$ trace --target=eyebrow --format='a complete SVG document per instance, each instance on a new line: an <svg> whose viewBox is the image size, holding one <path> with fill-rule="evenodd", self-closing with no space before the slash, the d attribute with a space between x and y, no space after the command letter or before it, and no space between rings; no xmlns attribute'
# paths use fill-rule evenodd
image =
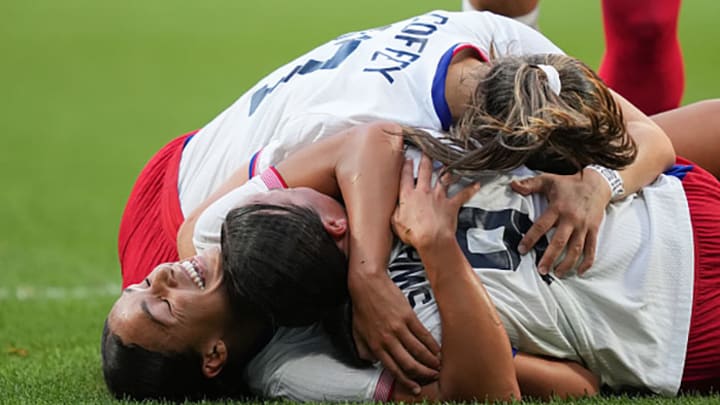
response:
<svg viewBox="0 0 720 405"><path fill-rule="evenodd" d="M143 300L140 305L142 310L147 316L152 321L162 326L166 326L162 322L155 317L154 316L150 311L146 300Z"/></svg>

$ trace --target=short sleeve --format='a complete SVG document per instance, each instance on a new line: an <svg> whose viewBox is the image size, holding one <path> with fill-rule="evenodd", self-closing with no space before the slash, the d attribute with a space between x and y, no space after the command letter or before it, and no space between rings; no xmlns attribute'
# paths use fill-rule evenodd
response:
<svg viewBox="0 0 720 405"><path fill-rule="evenodd" d="M301 402L333 400L333 402L387 400L391 390L392 378L379 367L357 368L344 364L329 339L320 326L315 325L305 328L281 328L266 347L250 362L246 370L246 381L252 392L265 398L280 398Z"/></svg>
<svg viewBox="0 0 720 405"><path fill-rule="evenodd" d="M193 233L193 245L198 253L210 247L218 247L220 244L221 227L229 211L238 206L251 195L267 191L268 189L265 185L260 177L257 176L241 186L234 189L216 201L203 211L196 223Z"/></svg>

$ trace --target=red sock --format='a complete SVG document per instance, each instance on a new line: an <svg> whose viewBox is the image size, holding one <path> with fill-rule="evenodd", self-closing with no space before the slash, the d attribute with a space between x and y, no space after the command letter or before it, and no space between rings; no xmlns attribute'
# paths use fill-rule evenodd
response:
<svg viewBox="0 0 720 405"><path fill-rule="evenodd" d="M611 88L625 97L648 115L678 107L680 103L684 87L684 70L677 30L680 0L602 0L606 49L600 69L599 74Z"/></svg>

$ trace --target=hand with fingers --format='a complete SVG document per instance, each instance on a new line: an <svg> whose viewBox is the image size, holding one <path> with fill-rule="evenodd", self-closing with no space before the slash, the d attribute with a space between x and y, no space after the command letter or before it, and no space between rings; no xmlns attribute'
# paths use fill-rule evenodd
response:
<svg viewBox="0 0 720 405"><path fill-rule="evenodd" d="M445 176L432 185L432 162L427 156L423 156L419 165L417 183L412 178L412 161L407 161L403 168L401 177L398 204L391 221L395 233L403 242L412 246L419 250L432 245L440 240L454 237L457 226L457 216L460 208L480 187L476 184L465 188L452 197L448 197L448 189L451 177Z"/></svg>
<svg viewBox="0 0 720 405"><path fill-rule="evenodd" d="M353 333L360 357L369 360L379 360L396 379L398 383L406 387L416 396L420 393L422 385L438 379L440 367L440 346L419 320L409 304L408 300L388 277L366 278L360 283L350 282L353 305ZM447 198L447 184L440 182L431 188L432 162L425 156L421 162L416 192L411 159L403 166L400 187L400 200L392 218L393 228L404 242L416 246L425 243L430 243L441 235L454 238L459 207L475 192L464 190L452 198ZM364 286L353 288L353 284Z"/></svg>
<svg viewBox="0 0 720 405"><path fill-rule="evenodd" d="M527 179L511 182L511 189L525 196L534 193L542 193L548 198L548 208L536 221L520 242L517 250L524 255L551 229L555 229L549 244L538 264L538 270L543 276L554 270L556 277L563 277L575 267L579 276L585 273L594 262L600 225L604 217L606 207L611 199L611 191L605 179L593 170L586 169L574 175L560 175L545 173ZM565 255L562 260L558 261L564 251Z"/></svg>
<svg viewBox="0 0 720 405"><path fill-rule="evenodd" d="M439 378L440 361L439 357L440 346L416 316L407 299L387 275L383 277L365 278L362 282L363 287L351 292L353 303L353 335L360 358L371 361L380 361L383 365L395 378L397 383L404 386L416 395L420 393L421 385Z"/></svg>

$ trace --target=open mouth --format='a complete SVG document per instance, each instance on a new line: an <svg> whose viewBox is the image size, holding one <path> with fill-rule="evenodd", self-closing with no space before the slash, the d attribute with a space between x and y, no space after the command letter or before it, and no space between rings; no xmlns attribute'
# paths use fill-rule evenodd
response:
<svg viewBox="0 0 720 405"><path fill-rule="evenodd" d="M202 274L202 270L199 268L198 264L194 261L184 261L180 263L182 267L190 277L193 281L201 290L205 290L205 281L201 274Z"/></svg>

